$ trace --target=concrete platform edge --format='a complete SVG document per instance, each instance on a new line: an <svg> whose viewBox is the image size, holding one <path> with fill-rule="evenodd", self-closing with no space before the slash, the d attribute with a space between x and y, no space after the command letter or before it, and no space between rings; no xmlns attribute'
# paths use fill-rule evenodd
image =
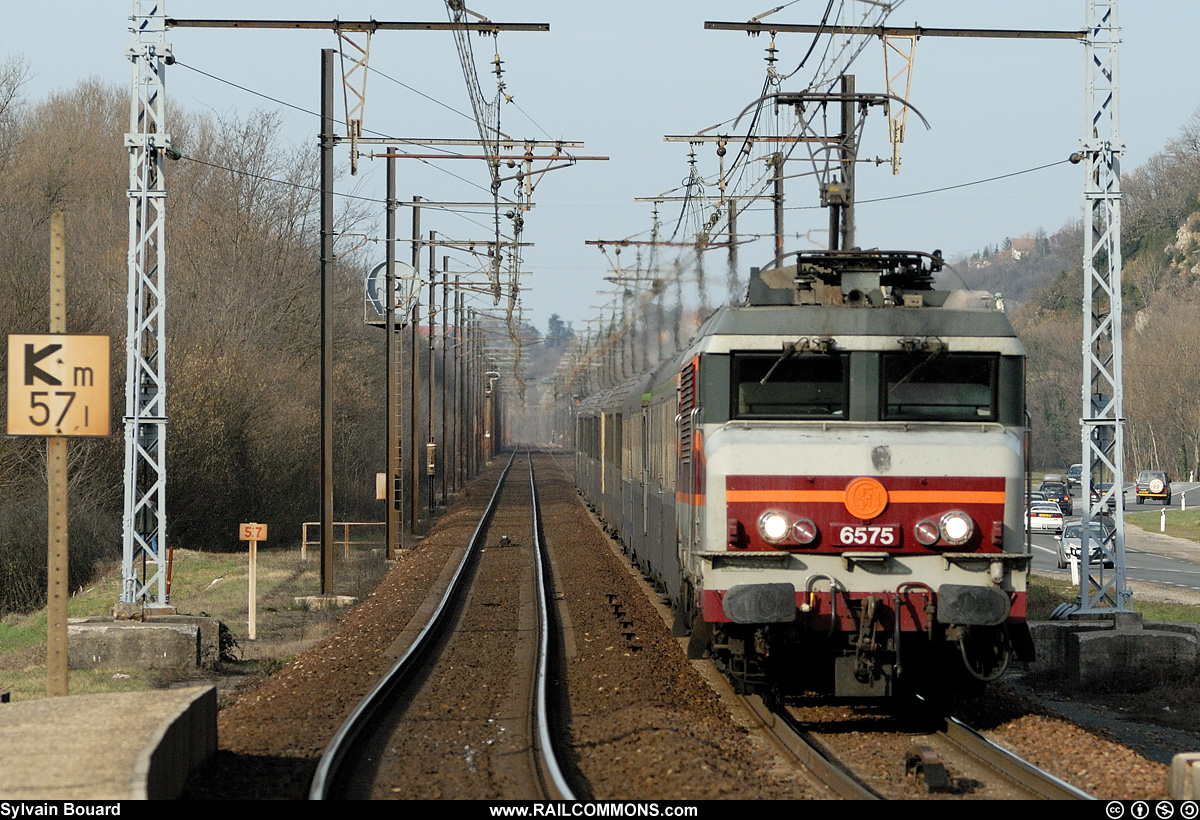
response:
<svg viewBox="0 0 1200 820"><path fill-rule="evenodd" d="M191 773L217 752L217 692L213 686L194 689L194 696L180 703L175 713L162 720L135 761L130 784L131 799L177 799L182 792Z"/></svg>

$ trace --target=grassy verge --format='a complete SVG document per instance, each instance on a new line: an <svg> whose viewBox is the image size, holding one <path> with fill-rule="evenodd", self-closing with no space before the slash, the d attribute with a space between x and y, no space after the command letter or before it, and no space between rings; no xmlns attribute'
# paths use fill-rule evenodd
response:
<svg viewBox="0 0 1200 820"><path fill-rule="evenodd" d="M292 655L329 633L338 616L337 612L312 611L294 599L320 592L319 560L310 552L307 561L300 561L298 548L258 550L257 572L256 641L249 641L248 558L246 553L208 553L174 550L170 597L180 614L212 616L222 621L235 641L225 668L246 673L278 667ZM0 618L0 690L10 690L14 701L45 697L46 685L45 653L47 614L44 610ZM169 685L179 676L131 668L99 670L70 670L68 685L70 694L127 691ZM364 550L345 558L339 554L335 563L335 593L364 598L387 569L380 555ZM119 563L108 570L91 586L74 592L67 607L70 618L108 615L120 596L121 582Z"/></svg>
<svg viewBox="0 0 1200 820"><path fill-rule="evenodd" d="M1078 587L1072 585L1067 581L1039 573L1031 577L1028 584L1027 615L1030 621L1049 620L1051 612L1062 603L1073 603L1077 601ZM1145 621L1162 621L1200 623L1200 608L1185 604L1146 600L1135 594L1133 598L1133 611L1141 612Z"/></svg>
<svg viewBox="0 0 1200 820"><path fill-rule="evenodd" d="M1172 536L1200 542L1200 508L1195 508L1182 511L1177 507L1166 510L1166 522L1165 533ZM1127 510L1124 518L1129 522L1149 532L1159 532L1162 519L1161 509L1157 509L1151 512L1131 512Z"/></svg>

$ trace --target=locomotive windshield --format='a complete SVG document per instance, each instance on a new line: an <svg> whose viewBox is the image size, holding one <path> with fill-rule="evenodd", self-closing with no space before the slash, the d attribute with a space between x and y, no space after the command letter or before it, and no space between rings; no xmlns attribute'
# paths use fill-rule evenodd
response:
<svg viewBox="0 0 1200 820"><path fill-rule="evenodd" d="M849 378L845 355L799 355L781 359L777 356L743 355L733 357L733 380L735 388L736 416L742 418L794 419L799 418L845 418Z"/></svg>
<svg viewBox="0 0 1200 820"><path fill-rule="evenodd" d="M886 354L883 358L885 401L883 418L889 420L989 421L997 419L997 360L996 356L916 353L912 354Z"/></svg>

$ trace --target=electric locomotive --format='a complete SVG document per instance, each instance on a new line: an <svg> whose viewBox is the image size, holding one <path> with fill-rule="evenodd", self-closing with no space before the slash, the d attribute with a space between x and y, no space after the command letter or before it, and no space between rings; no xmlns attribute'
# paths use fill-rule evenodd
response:
<svg viewBox="0 0 1200 820"><path fill-rule="evenodd" d="M1014 657L1031 661L1034 647L1024 618L1030 554L1022 519L1026 457L1025 354L1015 332L988 294L934 289L940 254L857 250L801 252L792 264L751 272L748 304L717 309L684 352L656 370L583 401L576 415L576 469L580 491L675 608L677 635L690 634L689 655L710 655L741 691L813 693L852 698L891 697L903 691L939 693L994 680Z"/></svg>

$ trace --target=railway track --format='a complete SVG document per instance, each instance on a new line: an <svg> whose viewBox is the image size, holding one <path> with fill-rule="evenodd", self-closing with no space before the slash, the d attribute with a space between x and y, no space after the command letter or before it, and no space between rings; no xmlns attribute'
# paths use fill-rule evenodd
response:
<svg viewBox="0 0 1200 820"><path fill-rule="evenodd" d="M806 727L792 714L771 709L758 695L735 696L726 686L726 695L740 701L760 729L771 740L777 752L792 765L807 772L814 784L828 791L828 797L857 800L911 799L927 797L1001 799L1094 799L1091 795L1032 765L952 717L930 715L929 708L919 708L926 722L931 719L942 728L924 733L891 733L893 741L898 737L906 750L894 758L894 766L871 770L871 761L849 748L844 756L838 754L831 739L837 736ZM654 590L645 585L647 597L655 598ZM864 727L866 734L875 731Z"/></svg>
<svg viewBox="0 0 1200 820"><path fill-rule="evenodd" d="M601 533L580 503L562 459L541 453L534 458L554 572L560 632L565 648L558 697L545 711L570 716L568 758L572 785L578 799L748 799L799 800L861 796L817 784L807 770L820 755L852 770L875 792L867 797L951 799L1029 795L1012 789L998 796L1000 776L971 774L947 751L937 750L955 788L929 793L925 770L905 775L906 752L936 731L929 723L884 731L851 715L799 716L800 729L817 738L819 749L798 752L808 763L764 740L766 733L746 733L744 719L733 720L713 688L713 667L687 661L669 630L670 615L661 605L661 591L648 583L615 541ZM254 794L304 797L321 749L328 760L336 744L329 743L361 694L383 687L377 681L410 647L444 597L440 592L458 574L501 580L500 587L472 589L456 636L467 643L441 672L424 672L426 695L409 694L409 731L376 742L375 759L348 768L379 769L394 749L407 750L397 779L379 781L379 796L472 798L531 793L513 789L507 767L532 744L513 742L526 713L512 695L529 675L518 663L532 634L533 592L513 593L523 572L512 559L534 542L498 510L474 565L461 570L466 549L506 463L499 458L470 494L418 548L404 555L377 594L348 616L352 627L309 650L222 716L227 774L211 776L223 796L246 796L231 786L261 775ZM1072 728L1053 720L1015 732L1016 748L1057 749L1084 745ZM1105 769L1104 784L1087 790L1107 797L1154 794L1152 786L1114 791L1107 785L1120 780L1119 755L1070 761L1061 772ZM518 479L520 455L508 482L525 500L501 491L505 503L527 508L533 491ZM859 744L878 758L872 767L839 741L857 733ZM281 779L279 761L297 760L295 787ZM328 788L323 793L377 795L374 782L350 793ZM336 786L341 775L322 761L326 786ZM309 748L310 767L296 753Z"/></svg>
<svg viewBox="0 0 1200 820"><path fill-rule="evenodd" d="M945 727L936 735L1000 775L1009 779L1020 788L1028 790L1030 799L1066 800L1073 799L1090 800L1092 796L1052 775L1032 765L1000 746L992 742L954 718L947 718Z"/></svg>
<svg viewBox="0 0 1200 820"><path fill-rule="evenodd" d="M1081 800L1094 799L1089 794L1032 765L952 717L920 716L917 727L907 725L912 717L900 718L900 726L891 718L861 720L847 717L847 710L818 707L769 709L756 695L741 699L765 731L769 732L798 765L802 765L837 796L844 799L948 799ZM939 726L924 729L932 721Z"/></svg>
<svg viewBox="0 0 1200 820"><path fill-rule="evenodd" d="M426 622L397 661L343 723L322 756L310 790L310 798L377 798L574 799L555 752L557 727L551 664L553 659L553 619L532 457L514 453L498 482L484 513Z"/></svg>

